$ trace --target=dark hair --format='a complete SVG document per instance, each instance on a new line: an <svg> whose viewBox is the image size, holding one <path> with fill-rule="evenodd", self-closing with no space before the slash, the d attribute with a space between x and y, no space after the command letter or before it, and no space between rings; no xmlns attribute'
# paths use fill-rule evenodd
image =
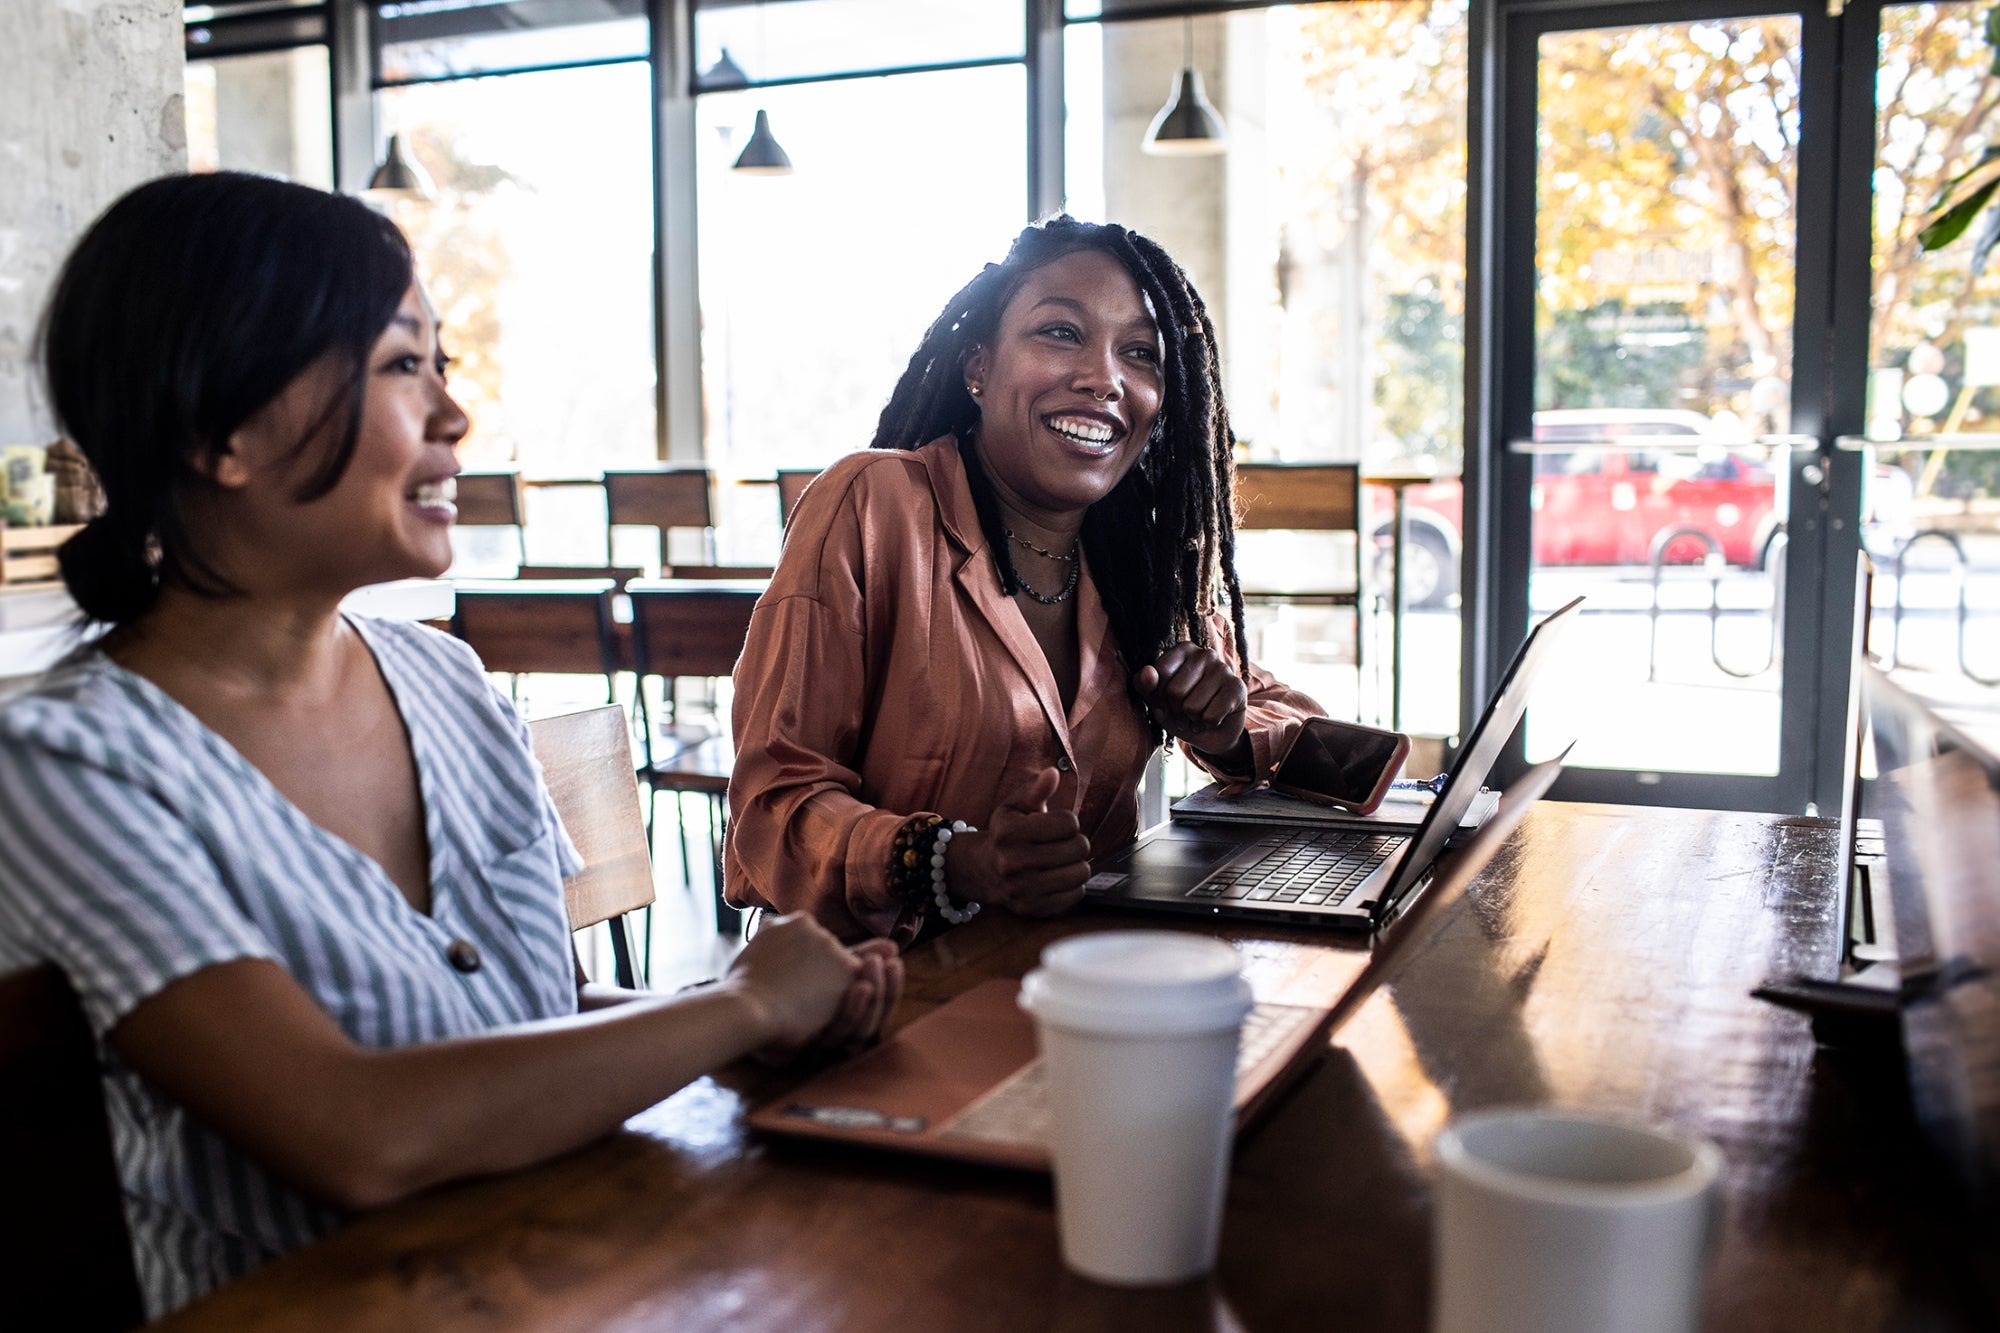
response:
<svg viewBox="0 0 2000 1333"><path fill-rule="evenodd" d="M1003 262L989 265L951 299L929 328L881 414L871 448L913 449L949 433L956 437L985 536L1008 595L1020 586L997 501L974 444L980 410L966 389L963 363L973 348L991 343L1006 305L1031 273L1078 250L1099 250L1117 259L1130 274L1162 327L1164 394L1160 413L1141 459L1113 491L1087 511L1080 535L1121 653L1131 670L1148 663L1181 638L1209 647L1208 612L1222 599L1229 604L1238 659L1248 666L1247 635L1234 557L1233 436L1225 406L1213 324L1185 273L1156 243L1117 224L1090 224L1060 214L1031 225L1016 238Z"/></svg>
<svg viewBox="0 0 2000 1333"><path fill-rule="evenodd" d="M103 487L107 508L58 551L63 580L86 617L117 626L147 612L164 580L214 598L237 592L191 545L184 501L208 482L204 465L226 450L230 436L310 366L330 359L346 379L299 441L301 451L333 426L335 439L297 494L302 503L328 493L342 477L356 447L368 352L395 313L414 272L408 244L395 225L357 200L265 177L227 172L160 178L126 193L94 223L64 262L39 334L50 399L62 432L82 449Z"/></svg>

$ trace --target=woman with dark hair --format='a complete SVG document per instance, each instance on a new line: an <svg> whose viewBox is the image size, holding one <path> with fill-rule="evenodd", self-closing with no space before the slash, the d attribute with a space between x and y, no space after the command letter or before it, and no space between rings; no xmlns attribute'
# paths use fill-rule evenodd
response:
<svg viewBox="0 0 2000 1333"><path fill-rule="evenodd" d="M1231 436L1211 321L1184 273L1156 244L1124 228L1057 217L1031 227L950 302L926 334L881 416L871 451L845 457L809 487L790 520L784 557L757 611L735 678L735 764L726 892L739 905L814 912L837 933L911 939L927 920L957 922L989 903L1032 915L1058 912L1080 901L1093 857L1119 848L1135 834L1137 784L1152 750L1171 737L1213 775L1243 782L1262 776L1315 704L1249 663L1234 558Z"/></svg>
<svg viewBox="0 0 2000 1333"><path fill-rule="evenodd" d="M0 710L0 970L52 961L66 973L99 1040L104 1087L141 1285L154 1315L333 1227L342 1217L450 1179L516 1168L578 1147L703 1073L746 1053L869 1040L900 992L900 964L886 944L847 950L808 917L784 921L752 942L718 986L660 997L582 984L560 884L579 864L533 763L524 726L463 644L420 626L343 614L340 601L359 586L446 570L462 414L447 390L438 332L401 233L358 201L257 177L225 174L159 179L116 202L69 256L45 318L44 359L56 415L99 474L108 509L60 550L64 581L102 635Z"/></svg>

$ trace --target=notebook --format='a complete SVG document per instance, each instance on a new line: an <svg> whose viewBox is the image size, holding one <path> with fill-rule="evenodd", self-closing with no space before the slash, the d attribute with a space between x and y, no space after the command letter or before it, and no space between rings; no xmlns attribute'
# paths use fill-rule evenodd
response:
<svg viewBox="0 0 2000 1333"><path fill-rule="evenodd" d="M1045 1171L1050 1165L1048 1121L1033 1021L1017 1007L1018 980L998 979L975 986L862 1055L821 1071L796 1088L761 1105L746 1118L752 1127L783 1136L844 1142L985 1164ZM1326 1049L1328 1034L1339 1027L1435 930L1560 770L1559 759L1535 767L1501 797L1499 813L1448 863L1435 885L1364 953L1355 953L1356 974L1336 998L1322 1005L1258 1003L1245 1023L1239 1053L1234 1104L1238 1127L1248 1124Z"/></svg>
<svg viewBox="0 0 2000 1333"><path fill-rule="evenodd" d="M1211 821L1320 828L1362 829L1411 835L1419 828L1433 801L1428 791L1418 800L1393 791L1375 811L1363 815L1337 807L1319 806L1262 786L1246 790L1233 790L1233 784L1211 783L1171 805L1168 817L1179 822ZM1451 845L1458 845L1471 837L1497 809L1497 792L1482 787L1451 835Z"/></svg>
<svg viewBox="0 0 2000 1333"><path fill-rule="evenodd" d="M1546 618L1528 634L1463 746L1443 788L1412 833L1384 827L1295 827L1284 823L1244 824L1175 820L1144 833L1131 847L1099 862L1086 886L1087 899L1102 906L1371 931L1386 925L1422 892L1434 866L1481 795L1483 783L1525 711L1535 678L1574 622L1583 599L1578 597Z"/></svg>

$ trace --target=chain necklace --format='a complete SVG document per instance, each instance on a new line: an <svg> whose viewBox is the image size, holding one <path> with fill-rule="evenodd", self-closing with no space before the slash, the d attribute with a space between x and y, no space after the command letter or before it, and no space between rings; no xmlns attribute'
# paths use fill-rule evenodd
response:
<svg viewBox="0 0 2000 1333"><path fill-rule="evenodd" d="M1026 549L1048 559L1063 562L1070 562L1074 559L1075 543L1073 539L1072 554L1058 554L1018 536L1009 528L1002 528L1008 538Z"/></svg>
<svg viewBox="0 0 2000 1333"><path fill-rule="evenodd" d="M1081 561L1077 558L1080 546L1080 536L1073 540L1071 551L1066 555L1055 554L1016 536L1011 530L1002 528L1009 538L1030 550L1049 559L1067 563L1069 567L1068 577L1063 589L1053 594L1044 594L1033 587L1021 575L1017 567L1015 571L1016 581L1022 592L1041 604L1056 605L1063 603L1073 594L1080 580Z"/></svg>

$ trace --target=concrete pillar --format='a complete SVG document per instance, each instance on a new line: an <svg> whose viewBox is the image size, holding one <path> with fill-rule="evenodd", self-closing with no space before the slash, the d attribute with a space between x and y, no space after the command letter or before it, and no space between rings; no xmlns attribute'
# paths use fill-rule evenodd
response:
<svg viewBox="0 0 2000 1333"><path fill-rule="evenodd" d="M34 330L60 262L83 229L116 197L147 179L186 168L182 0L9 0L0 6L0 443L47 443L55 433L32 363Z"/></svg>

